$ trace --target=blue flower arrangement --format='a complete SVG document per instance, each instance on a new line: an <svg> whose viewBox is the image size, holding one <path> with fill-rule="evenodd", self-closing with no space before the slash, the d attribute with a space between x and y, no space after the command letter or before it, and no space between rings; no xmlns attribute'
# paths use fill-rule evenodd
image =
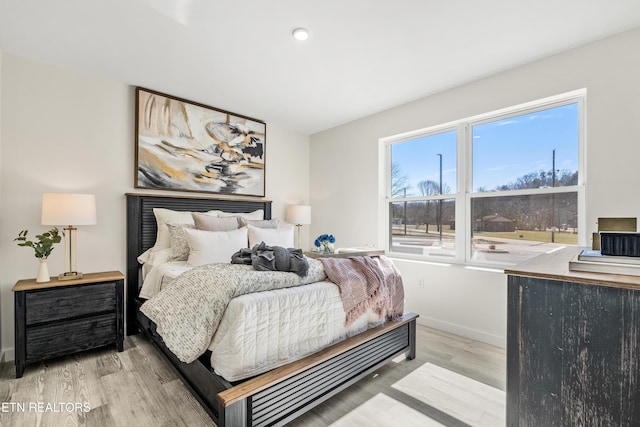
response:
<svg viewBox="0 0 640 427"><path fill-rule="evenodd" d="M318 251L326 254L330 254L334 252L334 244L336 240L334 236L329 234L322 234L315 239L314 244Z"/></svg>

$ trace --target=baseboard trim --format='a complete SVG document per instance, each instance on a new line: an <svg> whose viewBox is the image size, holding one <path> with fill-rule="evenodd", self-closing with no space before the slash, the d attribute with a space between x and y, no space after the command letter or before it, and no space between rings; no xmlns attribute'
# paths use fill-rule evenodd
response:
<svg viewBox="0 0 640 427"><path fill-rule="evenodd" d="M417 323L428 327L440 330L456 335L482 342L502 348L506 348L506 336L499 336L475 329L436 319L425 316L422 313L417 320Z"/></svg>
<svg viewBox="0 0 640 427"><path fill-rule="evenodd" d="M0 353L0 361L1 363L13 361L15 360L15 350L14 348L10 348Z"/></svg>

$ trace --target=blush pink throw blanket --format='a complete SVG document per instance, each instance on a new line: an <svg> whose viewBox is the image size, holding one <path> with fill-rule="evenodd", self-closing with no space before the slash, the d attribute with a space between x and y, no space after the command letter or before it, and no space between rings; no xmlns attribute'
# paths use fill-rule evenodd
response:
<svg viewBox="0 0 640 427"><path fill-rule="evenodd" d="M320 258L328 279L338 286L346 315L346 326L348 326L369 309L388 320L397 320L402 316L404 309L404 293L402 279L399 272L392 262L385 256L367 257L356 256L348 258Z"/></svg>

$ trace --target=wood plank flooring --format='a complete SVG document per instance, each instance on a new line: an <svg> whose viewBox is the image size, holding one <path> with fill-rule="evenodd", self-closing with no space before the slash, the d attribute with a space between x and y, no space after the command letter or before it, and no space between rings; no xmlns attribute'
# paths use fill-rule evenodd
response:
<svg viewBox="0 0 640 427"><path fill-rule="evenodd" d="M212 421L185 387L172 369L143 336L125 338L125 351L119 354L114 347L108 347L28 366L23 378L16 379L13 362L0 365L0 426L69 426L213 426ZM410 362L401 357L289 424L293 426L474 426L505 426L505 350L417 325L417 358Z"/></svg>

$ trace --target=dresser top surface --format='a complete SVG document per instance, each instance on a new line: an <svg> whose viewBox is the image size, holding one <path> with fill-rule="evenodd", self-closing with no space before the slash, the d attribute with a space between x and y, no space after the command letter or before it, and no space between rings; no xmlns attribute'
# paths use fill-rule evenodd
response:
<svg viewBox="0 0 640 427"><path fill-rule="evenodd" d="M519 276L539 278L552 280L565 281L587 284L640 290L640 276L636 276L616 274L588 272L569 270L569 262L575 259L584 248L572 246L550 253L546 253L514 266L510 268L505 269L505 274Z"/></svg>

